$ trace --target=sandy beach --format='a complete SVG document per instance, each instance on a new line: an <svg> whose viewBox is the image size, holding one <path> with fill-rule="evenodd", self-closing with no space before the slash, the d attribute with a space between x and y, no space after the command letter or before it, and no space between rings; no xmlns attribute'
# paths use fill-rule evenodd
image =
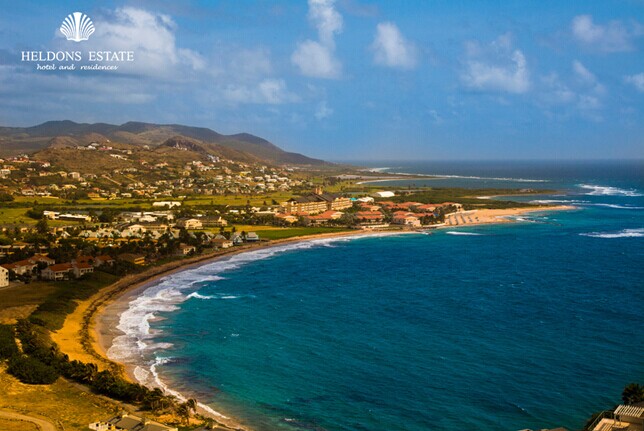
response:
<svg viewBox="0 0 644 431"><path fill-rule="evenodd" d="M107 353L115 337L123 334L117 327L121 313L127 309L131 300L162 278L174 273L232 256L236 254L285 244L318 239L372 235L414 233L414 230L370 231L353 230L348 231L297 237L256 244L250 244L187 259L182 259L151 268L139 274L125 276L121 280L103 289L87 300L80 302L75 311L67 317L62 328L53 334L52 338L59 346L61 351L69 355L69 359L96 363L100 369L109 369L118 373L132 381L138 381L134 375L134 366L127 366L115 362L107 358ZM468 211L450 215L442 227L473 226L471 225L517 222L510 217L534 212L569 210L576 208L569 206L546 206L540 207L495 210L491 209ZM212 413L202 409L201 413L212 417L222 425L223 429L247 429L237 421L229 417L223 412Z"/></svg>
<svg viewBox="0 0 644 431"><path fill-rule="evenodd" d="M445 223L445 227L452 227L472 225L508 223L520 221L515 218L530 213L542 211L558 211L575 209L575 207L562 205L560 206L548 207L542 210L536 210L532 208L498 209L487 209L466 211L450 214L446 216Z"/></svg>

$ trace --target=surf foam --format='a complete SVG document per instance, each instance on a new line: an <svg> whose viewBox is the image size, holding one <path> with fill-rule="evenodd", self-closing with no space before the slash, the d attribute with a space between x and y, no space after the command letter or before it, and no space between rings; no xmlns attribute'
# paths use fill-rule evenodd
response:
<svg viewBox="0 0 644 431"><path fill-rule="evenodd" d="M623 238L644 237L644 228L638 228L636 229L624 229L620 231L614 232L598 232L582 233L578 235L596 238L603 238L608 239Z"/></svg>
<svg viewBox="0 0 644 431"><path fill-rule="evenodd" d="M638 190L634 189L622 189L617 187L596 185L584 184L579 184L578 187L587 190L591 190L585 195L594 196L615 196L636 197L643 196Z"/></svg>

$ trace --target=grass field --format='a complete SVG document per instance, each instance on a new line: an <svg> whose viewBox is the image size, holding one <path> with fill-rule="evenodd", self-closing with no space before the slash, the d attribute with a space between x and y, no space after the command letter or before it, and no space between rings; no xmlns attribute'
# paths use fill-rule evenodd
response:
<svg viewBox="0 0 644 431"><path fill-rule="evenodd" d="M40 431L36 424L28 422L3 419L0 418L0 430L23 431Z"/></svg>
<svg viewBox="0 0 644 431"><path fill-rule="evenodd" d="M0 208L0 225L5 224L10 224L31 225L36 224L37 220L29 218L25 214L29 208Z"/></svg>
<svg viewBox="0 0 644 431"><path fill-rule="evenodd" d="M0 311L10 308L28 305L37 305L43 302L51 294L58 288L54 283L44 282L33 282L28 284L18 283L16 282L5 288L0 289L0 297L3 299L0 302Z"/></svg>
<svg viewBox="0 0 644 431"><path fill-rule="evenodd" d="M6 409L25 414L45 417L55 423L61 423L66 431L86 431L89 423L106 418L119 411L118 404L84 391L72 384L61 378L52 385L25 385L6 373L5 366L0 365L0 408ZM12 430L21 428L3 428L0 422L0 429ZM26 430L31 430L27 426Z"/></svg>
<svg viewBox="0 0 644 431"><path fill-rule="evenodd" d="M333 233L349 231L352 229L342 228L307 227L295 227L293 228L282 228L262 231L258 234L262 240L272 240L289 238L298 236L311 235L325 233Z"/></svg>
<svg viewBox="0 0 644 431"><path fill-rule="evenodd" d="M28 217L25 213L31 208L27 207L22 208L0 208L0 225L17 225L22 226L26 225L31 226L36 224L38 220ZM78 224L75 222L66 221L60 220L48 220L48 226L53 227L74 225Z"/></svg>

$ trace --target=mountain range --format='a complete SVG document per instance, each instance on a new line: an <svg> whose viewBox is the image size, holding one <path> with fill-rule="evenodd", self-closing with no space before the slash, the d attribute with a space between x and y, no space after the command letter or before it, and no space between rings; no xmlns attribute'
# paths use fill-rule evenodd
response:
<svg viewBox="0 0 644 431"><path fill-rule="evenodd" d="M297 153L285 151L263 138L246 133L227 135L221 134L208 128L171 124L158 124L138 122L129 122L119 125L103 123L78 123L67 120L61 121L50 121L31 127L0 127L0 155L8 156L23 153L32 153L47 149L83 146L95 142L111 142L141 147L145 146L152 147L168 146L178 148L184 147L193 151L215 154L234 160L249 162L265 162L276 164L321 165L327 162Z"/></svg>

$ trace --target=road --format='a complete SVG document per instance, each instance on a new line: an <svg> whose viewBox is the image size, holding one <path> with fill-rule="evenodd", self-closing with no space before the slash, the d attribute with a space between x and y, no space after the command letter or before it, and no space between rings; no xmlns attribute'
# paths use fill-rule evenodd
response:
<svg viewBox="0 0 644 431"><path fill-rule="evenodd" d="M41 431L58 431L57 427L52 423L46 420L24 415L17 413L9 411L4 410L0 410L0 418L25 421L30 422L38 426Z"/></svg>

